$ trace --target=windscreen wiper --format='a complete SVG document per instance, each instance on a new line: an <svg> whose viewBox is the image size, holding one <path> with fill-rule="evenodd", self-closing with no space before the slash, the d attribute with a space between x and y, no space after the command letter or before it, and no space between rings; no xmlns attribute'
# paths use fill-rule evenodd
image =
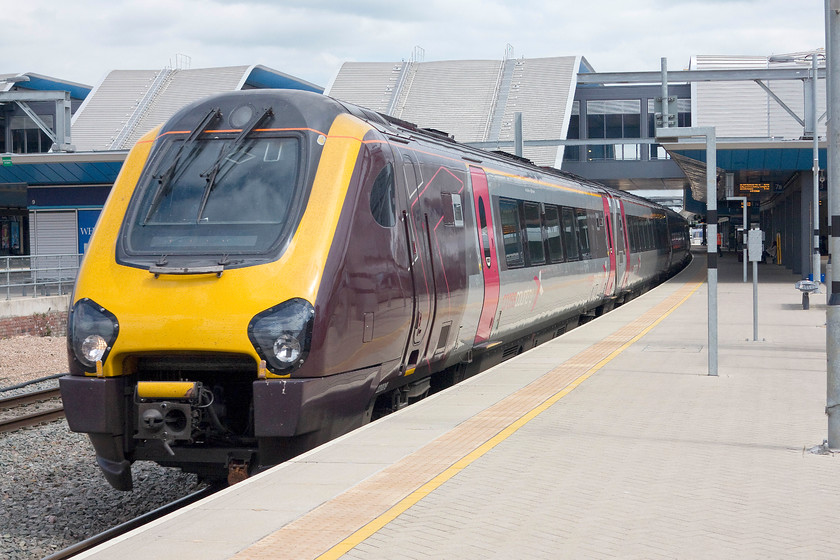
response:
<svg viewBox="0 0 840 560"><path fill-rule="evenodd" d="M200 205L197 214L196 222L200 221L210 195L215 185L215 181L223 162L237 150L244 142L247 137L261 124L269 117L273 115L273 109L269 106L256 118L247 126L243 128L231 143L225 146L222 150L212 166L199 175L206 179L206 184Z"/></svg>
<svg viewBox="0 0 840 560"><path fill-rule="evenodd" d="M179 176L186 167L186 165L180 166L180 170L178 169L182 153L188 148L191 150L187 157L187 160L194 152L194 144L201 134L206 131L210 124L222 116L220 108L212 108L196 127L184 141L178 149L169 167L158 176L159 187L144 219L143 224L145 225L158 208L163 199L171 192L176 176L176 169Z"/></svg>

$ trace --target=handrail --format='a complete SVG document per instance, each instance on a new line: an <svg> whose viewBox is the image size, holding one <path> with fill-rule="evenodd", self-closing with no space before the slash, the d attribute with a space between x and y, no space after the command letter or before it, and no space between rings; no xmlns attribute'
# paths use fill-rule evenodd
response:
<svg viewBox="0 0 840 560"><path fill-rule="evenodd" d="M82 255L78 254L39 254L20 256L0 256L0 291L5 292L5 299L9 301L13 297L52 295L53 290L62 295L72 290L79 268Z"/></svg>

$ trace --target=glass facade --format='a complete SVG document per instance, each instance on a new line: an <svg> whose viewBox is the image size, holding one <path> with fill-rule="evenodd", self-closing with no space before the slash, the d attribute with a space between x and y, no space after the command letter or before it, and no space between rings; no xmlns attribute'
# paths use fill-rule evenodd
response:
<svg viewBox="0 0 840 560"><path fill-rule="evenodd" d="M587 138L594 139L614 139L641 138L641 101L637 99L626 100L591 100L586 103L586 110ZM638 160L641 152L638 144L606 144L588 145L586 154L587 161L602 160Z"/></svg>
<svg viewBox="0 0 840 560"><path fill-rule="evenodd" d="M570 140L595 139L604 141L596 144L590 144L583 146L566 146L563 160L570 162L627 161L647 161L668 159L667 153L658 144L609 142L613 139L651 138L655 136L654 96L647 92L634 99L578 99L573 102L566 139ZM678 126L684 127L691 126L691 100L687 98L678 98Z"/></svg>

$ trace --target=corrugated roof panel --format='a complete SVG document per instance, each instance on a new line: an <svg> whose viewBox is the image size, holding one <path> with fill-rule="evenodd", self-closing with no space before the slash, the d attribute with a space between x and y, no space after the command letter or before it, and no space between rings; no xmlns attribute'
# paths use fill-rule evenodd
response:
<svg viewBox="0 0 840 560"><path fill-rule="evenodd" d="M88 96L73 118L72 127L72 141L78 151L94 151L110 149L110 145L120 133L160 71L150 70L116 70L109 73L106 77Z"/></svg>
<svg viewBox="0 0 840 560"><path fill-rule="evenodd" d="M500 135L501 140L513 140L514 135L513 126L516 112L521 112L523 121L523 136L527 139L558 139L565 138L566 125L564 121L568 106L573 100L574 82L576 75L576 56L518 60L513 79ZM523 155L540 165L555 166L558 147L528 147L523 150Z"/></svg>
<svg viewBox="0 0 840 560"><path fill-rule="evenodd" d="M393 93L406 62L348 62L343 64L333 83L325 93L330 96L345 101L382 113L387 112Z"/></svg>
<svg viewBox="0 0 840 560"><path fill-rule="evenodd" d="M411 63L347 63L343 65L327 94L349 102L383 112L393 105L392 115L423 127L439 129L453 135L459 142L477 142L513 139L514 112L522 112L525 137L529 139L560 139L566 136L565 114L570 113L579 58L575 57L507 60L515 65L513 71L505 71L505 61L472 60ZM525 156L542 165L555 165L557 148L527 148ZM396 88L398 97L393 104L391 98ZM408 65L404 76L399 76L404 65ZM491 133L499 137L488 138Z"/></svg>
<svg viewBox="0 0 840 560"><path fill-rule="evenodd" d="M408 88L405 100L396 107L393 115L424 127L438 129L450 133L460 142L484 141L500 75L501 61L444 61L440 62L417 63L413 65L416 69L412 81L404 86Z"/></svg>
<svg viewBox="0 0 840 560"><path fill-rule="evenodd" d="M236 90L249 66L236 66L205 69L173 70L156 93L132 130L118 147L113 145L112 149L128 149L148 131L164 122L176 112L187 104L213 94Z"/></svg>
<svg viewBox="0 0 840 560"><path fill-rule="evenodd" d="M693 126L715 126L717 137L750 137L765 138L769 137L797 139L803 136L803 126L795 119L762 88L753 81L732 82L695 82L691 85L694 104L692 118ZM692 69L704 70L797 67L802 68L803 64L770 62L766 56L737 56L701 55L692 58ZM804 90L802 80L784 80L765 83L799 117L804 119ZM818 84L818 114L825 112L825 85L822 79ZM818 126L818 134L825 135L825 121Z"/></svg>

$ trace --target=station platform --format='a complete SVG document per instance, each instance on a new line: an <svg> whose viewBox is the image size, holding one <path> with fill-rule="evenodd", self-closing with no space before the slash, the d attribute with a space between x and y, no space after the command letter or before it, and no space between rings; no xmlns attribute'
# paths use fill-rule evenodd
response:
<svg viewBox="0 0 840 560"><path fill-rule="evenodd" d="M719 262L719 376L707 376L707 294L705 255L700 253L682 274L612 312L464 382L75 558L167 559L460 558L836 558L840 545L840 456L814 452L827 436L825 295L811 295L810 310L803 310L796 276L780 266L758 266L758 340L753 340L753 283L743 282L741 265L731 253Z"/></svg>

